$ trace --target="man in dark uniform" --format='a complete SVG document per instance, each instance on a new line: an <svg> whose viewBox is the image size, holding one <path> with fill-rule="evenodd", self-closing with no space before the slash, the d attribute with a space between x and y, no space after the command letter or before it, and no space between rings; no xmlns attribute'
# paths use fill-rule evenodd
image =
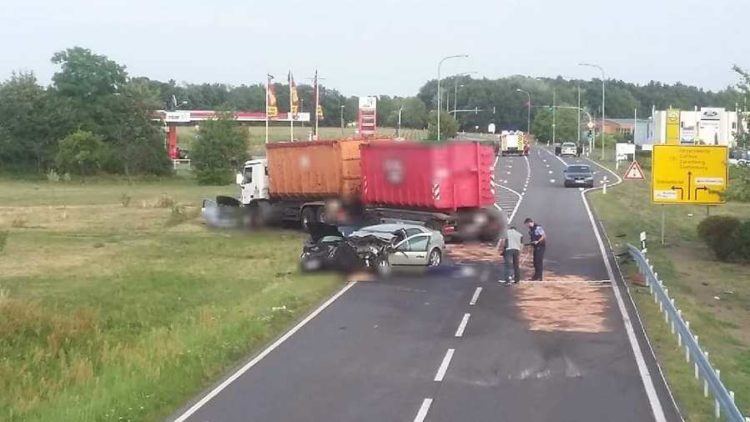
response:
<svg viewBox="0 0 750 422"><path fill-rule="evenodd" d="M529 232L531 243L533 246L533 256L534 274L531 280L534 281L543 281L543 262L546 245L546 235L544 229L530 218L525 218L524 223L529 228Z"/></svg>

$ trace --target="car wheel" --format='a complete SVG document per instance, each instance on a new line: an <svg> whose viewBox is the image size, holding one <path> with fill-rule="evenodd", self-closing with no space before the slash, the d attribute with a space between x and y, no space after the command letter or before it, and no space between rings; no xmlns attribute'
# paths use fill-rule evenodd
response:
<svg viewBox="0 0 750 422"><path fill-rule="evenodd" d="M388 276L391 272L391 266L387 257L378 258L375 264L375 272L380 276Z"/></svg>
<svg viewBox="0 0 750 422"><path fill-rule="evenodd" d="M428 266L431 267L436 267L440 265L442 261L442 256L440 251L438 248L434 248L430 253L428 260Z"/></svg>

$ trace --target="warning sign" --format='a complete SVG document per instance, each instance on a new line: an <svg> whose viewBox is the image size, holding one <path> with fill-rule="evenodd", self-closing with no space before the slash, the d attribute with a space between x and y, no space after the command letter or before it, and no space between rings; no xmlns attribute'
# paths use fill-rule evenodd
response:
<svg viewBox="0 0 750 422"><path fill-rule="evenodd" d="M652 158L652 199L653 203L672 204L719 204L724 202L721 195L726 189L728 177L727 158L727 146L693 146L671 145L654 145Z"/></svg>
<svg viewBox="0 0 750 422"><path fill-rule="evenodd" d="M637 161L633 161L630 165L625 173L624 178L628 180L641 180L645 178L643 171L641 167Z"/></svg>

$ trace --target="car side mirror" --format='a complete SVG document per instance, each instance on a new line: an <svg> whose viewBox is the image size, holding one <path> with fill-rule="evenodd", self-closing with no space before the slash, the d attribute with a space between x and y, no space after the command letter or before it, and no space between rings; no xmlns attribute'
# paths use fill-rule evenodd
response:
<svg viewBox="0 0 750 422"><path fill-rule="evenodd" d="M244 179L244 177L241 172L236 174L235 182L236 184L241 185Z"/></svg>

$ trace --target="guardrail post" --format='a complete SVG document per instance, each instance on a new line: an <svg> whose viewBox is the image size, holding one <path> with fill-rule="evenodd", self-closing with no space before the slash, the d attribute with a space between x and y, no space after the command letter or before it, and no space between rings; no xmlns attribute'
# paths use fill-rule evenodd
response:
<svg viewBox="0 0 750 422"><path fill-rule="evenodd" d="M704 397L708 398L708 387L707 378L708 377L704 376ZM709 352L705 350L704 354L706 361L710 364L709 360L708 362L709 356Z"/></svg>
<svg viewBox="0 0 750 422"><path fill-rule="evenodd" d="M699 370L697 360L694 363L694 375L696 380L699 380Z"/></svg>
<svg viewBox="0 0 750 422"><path fill-rule="evenodd" d="M715 418L718 419L720 418L720 405L718 399L715 399Z"/></svg>

